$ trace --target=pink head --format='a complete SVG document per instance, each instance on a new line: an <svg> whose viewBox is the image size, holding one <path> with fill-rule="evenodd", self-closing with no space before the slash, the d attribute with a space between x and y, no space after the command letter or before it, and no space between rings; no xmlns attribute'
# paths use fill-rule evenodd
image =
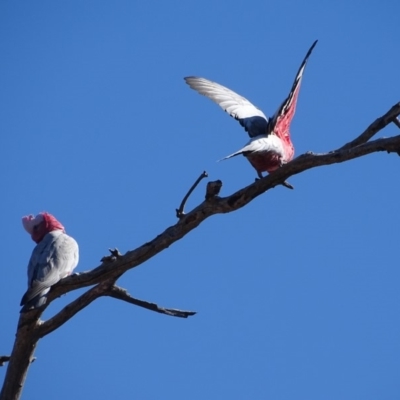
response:
<svg viewBox="0 0 400 400"><path fill-rule="evenodd" d="M32 239L37 243L39 243L47 233L56 230L61 230L65 232L65 229L61 223L52 215L46 212L42 212L35 217L32 215L22 217L22 223L25 230L30 234Z"/></svg>

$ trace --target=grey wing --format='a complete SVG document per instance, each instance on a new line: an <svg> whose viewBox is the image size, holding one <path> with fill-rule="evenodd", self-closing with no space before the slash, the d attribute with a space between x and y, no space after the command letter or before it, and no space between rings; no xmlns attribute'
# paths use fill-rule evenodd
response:
<svg viewBox="0 0 400 400"><path fill-rule="evenodd" d="M61 279L67 276L76 266L78 262L78 246L75 240L66 234L61 234L56 237L51 237L40 247L41 243L35 248L30 261L28 269L28 275L30 279L28 289L21 301L22 306L33 299L37 296L47 293L49 288L55 284Z"/></svg>
<svg viewBox="0 0 400 400"><path fill-rule="evenodd" d="M227 88L215 82L199 77L186 77L185 80L188 85L199 93L209 98L219 105L219 106L231 116L238 120L248 133L250 137L254 137L266 134L268 125L268 119L263 112L242 96Z"/></svg>
<svg viewBox="0 0 400 400"><path fill-rule="evenodd" d="M33 250L30 258L27 271L28 279L28 288L30 287L32 282L35 278L37 274L37 271L40 267L44 259L46 263L45 255L48 255L50 249L53 241L55 240L54 236L47 235Z"/></svg>

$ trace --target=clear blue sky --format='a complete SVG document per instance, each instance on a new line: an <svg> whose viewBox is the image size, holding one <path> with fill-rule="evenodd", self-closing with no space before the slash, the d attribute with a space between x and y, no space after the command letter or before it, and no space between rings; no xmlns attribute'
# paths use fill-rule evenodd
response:
<svg viewBox="0 0 400 400"><path fill-rule="evenodd" d="M20 216L45 210L55 214L80 244L81 257L77 272L95 268L110 246L124 252L145 243L176 222L175 210L189 186L203 170L224 183L222 194L227 195L252 182L256 173L242 156L216 164L215 161L243 146L248 138L240 126L210 101L189 89L182 77L200 75L232 88L272 115L289 90L302 58L315 39L320 39L307 66L291 131L297 153L331 151L352 139L400 99L399 1L231 1L161 1L1 1L0 6L0 92L2 251L0 354L10 353L19 315L19 301L26 288L26 266L34 245L21 226ZM167 317L111 299L100 299L39 344L23 395L25 399L230 399L400 399L400 352L399 183L400 157L380 153L339 165L311 170L290 179L296 190L277 187L234 214L215 216L149 262L126 274L120 282L132 295L165 306L199 311L197 316L185 320ZM43 317L49 316L78 295L73 292L53 303ZM189 200L188 210L203 200L204 182ZM379 135L390 136L400 132L392 125ZM0 381L6 370L0 367Z"/></svg>

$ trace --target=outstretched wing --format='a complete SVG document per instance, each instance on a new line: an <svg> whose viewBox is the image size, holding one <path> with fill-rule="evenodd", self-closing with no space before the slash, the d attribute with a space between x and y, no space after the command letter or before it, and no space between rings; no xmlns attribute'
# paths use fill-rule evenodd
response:
<svg viewBox="0 0 400 400"><path fill-rule="evenodd" d="M44 239L37 245L32 254L28 268L28 288L21 301L21 305L29 305L36 307L44 303L41 299L49 290L51 286L55 284L61 279L68 275L76 266L78 262L78 246L75 240L69 236L59 231L55 231L46 235Z"/></svg>
<svg viewBox="0 0 400 400"><path fill-rule="evenodd" d="M296 105L299 92L303 75L307 61L311 53L318 41L316 40L312 45L308 51L300 67L296 76L290 92L288 96L285 100L281 105L275 114L270 123L270 130L274 132L276 135L282 139L286 139L290 138L289 127L295 113Z"/></svg>
<svg viewBox="0 0 400 400"><path fill-rule="evenodd" d="M184 77L186 83L193 89L212 100L231 116L239 121L251 138L261 135L265 135L267 133L268 119L261 110L256 107L245 98L225 87L215 82L199 77Z"/></svg>

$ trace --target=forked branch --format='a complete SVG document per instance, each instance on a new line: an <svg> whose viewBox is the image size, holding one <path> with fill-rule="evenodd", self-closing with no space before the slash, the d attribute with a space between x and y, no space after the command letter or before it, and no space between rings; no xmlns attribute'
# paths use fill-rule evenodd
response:
<svg viewBox="0 0 400 400"><path fill-rule="evenodd" d="M113 285L115 281L115 278L110 278L100 283L86 292L70 303L54 316L47 321L43 322L37 329L37 336L41 338L47 335L57 329L70 319L80 311L87 306L96 299L102 296L104 296L109 287Z"/></svg>

